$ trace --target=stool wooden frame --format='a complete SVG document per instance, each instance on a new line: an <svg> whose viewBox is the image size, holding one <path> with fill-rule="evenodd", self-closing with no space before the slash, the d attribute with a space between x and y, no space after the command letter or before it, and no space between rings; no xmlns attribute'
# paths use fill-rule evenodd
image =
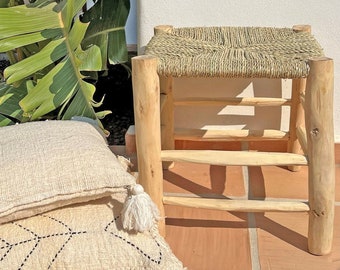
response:
<svg viewBox="0 0 340 270"><path fill-rule="evenodd" d="M289 134L268 131L259 136L250 132L241 131L211 132L208 138L226 140L262 140L285 136L288 140L288 153L275 153L201 150L175 150L174 142L176 137L174 130L172 84L172 76L164 77L157 74L158 57L144 55L132 58L132 71L136 141L139 175L139 181L155 202L164 216L164 204L178 205L188 207L218 209L227 211L258 212L278 211L285 212L305 211L309 213L308 248L311 254L322 255L331 252L333 235L335 174L333 120L333 60L326 57L320 57L309 60L310 71L307 78L293 78L291 100L273 99L239 99L233 98L221 101L208 100L204 101L187 100L181 102L222 102L226 104L253 105L280 105L287 104L291 106ZM303 202L240 200L163 196L163 169L161 164L165 162L181 161L231 166L235 165L254 166L277 165L287 165L292 171L297 170L299 166L308 166L308 184L309 194L308 203ZM190 131L179 134L181 140L186 138L204 140L199 131ZM160 231L165 235L165 219L159 222ZM156 27L154 31L169 31L169 26ZM298 153L302 147L303 153ZM306 28L303 26L296 29Z"/></svg>

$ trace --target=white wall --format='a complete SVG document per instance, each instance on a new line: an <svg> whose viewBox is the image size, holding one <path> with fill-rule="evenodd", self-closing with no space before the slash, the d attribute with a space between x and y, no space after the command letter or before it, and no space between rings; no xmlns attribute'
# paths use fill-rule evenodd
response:
<svg viewBox="0 0 340 270"><path fill-rule="evenodd" d="M334 120L336 141L340 142L340 38L340 18L339 14L340 6L340 0L334 0L321 1L311 0L287 0L283 1L263 0L254 1L250 0L161 0L154 1L144 0L137 0L137 37L139 51L140 53L153 34L153 27L157 25L166 24L174 25L175 27L192 26L261 26L290 27L297 24L310 24L312 27L312 32L324 49L326 55L334 59L335 70ZM235 84L239 86L243 84L244 88L236 90L236 95L241 96L246 93L256 93L259 85L267 87L271 86L276 87L274 91L274 96L281 95L287 95L289 82L285 81L279 82L268 81L258 82L260 81L249 82L232 81L231 85ZM249 115L268 116L274 115L265 110L249 111L249 109L244 109L245 119L251 120L251 123L245 123L240 127L253 127L262 123L258 121L252 122ZM272 117L267 121L272 121L270 125L278 125L277 121L285 118L288 113L284 110L281 112L276 111L276 120ZM176 81L177 85L185 88L192 83L197 86L197 82L180 81ZM215 122L219 125L223 123L230 125L239 118L235 118L230 123L225 122L227 118L219 118L220 122ZM288 123L280 123L281 127L286 128ZM223 114L223 110L216 111L216 113ZM194 119L200 119L196 115ZM273 91L269 89L263 91ZM181 123L185 125L188 123Z"/></svg>

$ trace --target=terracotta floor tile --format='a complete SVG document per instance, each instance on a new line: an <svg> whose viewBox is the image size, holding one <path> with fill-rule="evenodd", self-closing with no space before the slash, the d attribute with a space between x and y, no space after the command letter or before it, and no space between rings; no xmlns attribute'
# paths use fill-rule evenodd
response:
<svg viewBox="0 0 340 270"><path fill-rule="evenodd" d="M261 268L261 270L298 270L302 269L315 270L325 269L330 270L340 270L340 229L340 207L336 207L335 232L333 246L333 250L332 254L324 256L314 256L307 252L307 237L308 217L307 213L276 213L256 214L256 225L258 229L258 245Z"/></svg>
<svg viewBox="0 0 340 270"><path fill-rule="evenodd" d="M169 170L164 170L163 174L164 182L164 188L165 192L181 193L207 194L220 194L226 196L244 196L245 194L242 171L241 166L230 167L199 164L177 162L174 167Z"/></svg>
<svg viewBox="0 0 340 270"><path fill-rule="evenodd" d="M336 172L335 190L336 191L335 194L335 200L338 202L340 202L340 164L336 164L335 170Z"/></svg>
<svg viewBox="0 0 340 270"><path fill-rule="evenodd" d="M249 180L252 192L254 197L258 197L262 198L266 197L277 198L305 199L309 198L308 197L308 167L301 167L300 171L296 172L292 172L284 167L272 166L264 166L262 167L249 167Z"/></svg>
<svg viewBox="0 0 340 270"><path fill-rule="evenodd" d="M338 143L336 144L335 145L335 162L336 164L340 164L340 144Z"/></svg>
<svg viewBox="0 0 340 270"><path fill-rule="evenodd" d="M199 270L206 270L210 269L219 270L231 269L238 270L251 270L251 264L247 224L247 215L243 213L236 213L232 214L227 212L187 208L172 206L166 206L165 210L167 218L166 223L166 239L177 257L179 258L188 269Z"/></svg>

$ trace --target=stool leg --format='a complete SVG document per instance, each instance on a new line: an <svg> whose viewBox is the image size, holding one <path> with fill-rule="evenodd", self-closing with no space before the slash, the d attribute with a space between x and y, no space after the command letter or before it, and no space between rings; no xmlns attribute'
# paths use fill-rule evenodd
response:
<svg viewBox="0 0 340 270"><path fill-rule="evenodd" d="M300 154L301 152L301 146L298 139L297 134L297 129L300 127L304 127L304 109L301 103L300 98L301 94L305 94L306 82L306 78L298 78L292 80L292 96L291 98L292 102L290 114L289 138L287 151L291 153ZM295 25L292 29L296 32L306 32L311 33L311 25ZM288 169L292 171L299 171L301 166L288 166Z"/></svg>
<svg viewBox="0 0 340 270"><path fill-rule="evenodd" d="M305 93L306 82L305 78L292 79L292 95L291 99L292 101L290 113L289 139L288 142L288 152L290 153L301 154L301 146L298 139L297 134L297 127L304 127L304 109L301 103L300 98L301 94ZM292 171L296 171L300 170L300 166L288 166L288 169Z"/></svg>
<svg viewBox="0 0 340 270"><path fill-rule="evenodd" d="M160 79L161 106L161 144L163 150L171 150L175 149L174 132L174 121L173 84L173 77L165 77L161 76ZM163 162L163 169L167 169L173 166L173 162Z"/></svg>
<svg viewBox="0 0 340 270"><path fill-rule="evenodd" d="M157 70L157 65L158 61L156 57L146 56L137 56L132 59L132 77L133 89L136 144L138 164L138 181L156 204L160 211L161 216L164 217L163 194L163 179L161 158L160 123L160 104L159 81ZM159 231L164 237L165 233L165 218L159 222Z"/></svg>
<svg viewBox="0 0 340 270"><path fill-rule="evenodd" d="M160 76L160 82L161 104L161 148L165 150L171 150L175 149L174 132L174 120L173 97L173 79L171 76L167 77L163 76ZM167 33L172 33L174 28L172 25L161 25L154 27L154 33L155 35ZM173 162L163 162L163 169L168 169L173 167Z"/></svg>
<svg viewBox="0 0 340 270"><path fill-rule="evenodd" d="M333 113L333 103L334 73L333 60L325 57L322 57L309 60L310 70L307 80L305 103L307 141L308 145L309 177L309 197L310 211L309 222L308 245L309 251L316 255L324 255L331 252L333 233L335 190L335 171L334 148Z"/></svg>

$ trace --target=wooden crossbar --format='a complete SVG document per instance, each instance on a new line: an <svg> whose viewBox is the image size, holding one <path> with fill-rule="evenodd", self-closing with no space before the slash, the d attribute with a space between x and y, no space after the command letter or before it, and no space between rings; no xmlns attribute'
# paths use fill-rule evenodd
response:
<svg viewBox="0 0 340 270"><path fill-rule="evenodd" d="M280 201L271 201L249 200L235 200L223 199L201 198L184 197L168 196L163 196L163 204L182 206L187 207L200 208L220 210L230 211L245 212L305 212L310 210L308 204L304 202Z"/></svg>
<svg viewBox="0 0 340 270"><path fill-rule="evenodd" d="M161 150L161 157L162 161L169 161L188 162L210 164L215 165L228 166L262 166L273 165L277 166L282 165L307 165L308 163L306 157L302 155L289 153L265 152L257 152L235 151L228 151L206 150Z"/></svg>
<svg viewBox="0 0 340 270"><path fill-rule="evenodd" d="M235 106L239 105L244 106L286 106L291 105L291 100L282 98L272 98L250 97L245 97L235 98L229 97L231 98L194 98L178 99L174 101L174 106L222 106L231 105Z"/></svg>
<svg viewBox="0 0 340 270"><path fill-rule="evenodd" d="M267 130L269 129L261 130L213 130L191 129L182 129L176 128L174 136L176 140L182 140L205 141L256 141L261 140L259 141L266 140L288 140L289 134L286 132L278 130Z"/></svg>

